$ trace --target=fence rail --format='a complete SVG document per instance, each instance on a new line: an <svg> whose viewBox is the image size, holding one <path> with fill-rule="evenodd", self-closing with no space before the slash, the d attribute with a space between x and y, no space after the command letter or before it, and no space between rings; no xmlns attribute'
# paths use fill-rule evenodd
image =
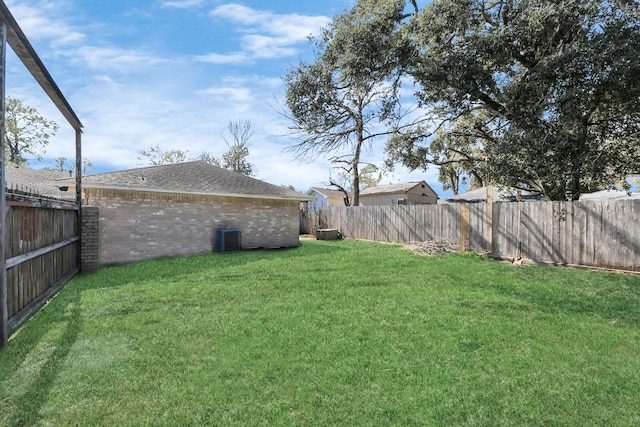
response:
<svg viewBox="0 0 640 427"><path fill-rule="evenodd" d="M457 241L461 249L490 253L492 257L530 260L535 262L565 265L575 265L640 271L640 200L594 200L577 202L551 202L454 204L402 206L337 207L322 208L319 212L319 227L338 229L345 237L388 242L406 242L445 239Z"/></svg>

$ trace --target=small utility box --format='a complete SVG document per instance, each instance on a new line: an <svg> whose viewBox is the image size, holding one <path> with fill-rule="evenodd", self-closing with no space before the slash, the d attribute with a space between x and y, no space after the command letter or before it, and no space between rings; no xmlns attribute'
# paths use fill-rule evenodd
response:
<svg viewBox="0 0 640 427"><path fill-rule="evenodd" d="M340 234L338 230L334 229L317 229L316 232L316 239L319 240L335 240L339 238Z"/></svg>
<svg viewBox="0 0 640 427"><path fill-rule="evenodd" d="M240 250L240 231L235 229L217 229L217 243L216 248L218 252L224 252L235 251Z"/></svg>

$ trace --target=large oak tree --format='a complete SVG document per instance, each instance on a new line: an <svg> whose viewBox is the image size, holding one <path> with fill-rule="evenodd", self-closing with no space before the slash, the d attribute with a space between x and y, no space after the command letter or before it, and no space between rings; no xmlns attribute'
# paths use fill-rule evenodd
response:
<svg viewBox="0 0 640 427"><path fill-rule="evenodd" d="M594 1L590 0L556 1L526 0L435 0L419 12L404 29L413 54L405 56L407 70L422 87L418 94L423 105L437 112L442 121L438 130L452 136L437 147L431 147L430 133L415 129L393 139L388 147L393 158L410 164L422 155L424 163L465 165L483 170L486 178L492 182L537 192L553 200L576 199L583 193L617 185L627 176L640 173L640 7L637 1L623 0Z"/></svg>

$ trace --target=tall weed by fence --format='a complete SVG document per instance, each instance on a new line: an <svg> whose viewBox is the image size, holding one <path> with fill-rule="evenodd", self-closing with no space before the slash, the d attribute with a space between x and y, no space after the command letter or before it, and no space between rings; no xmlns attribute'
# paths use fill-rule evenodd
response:
<svg viewBox="0 0 640 427"><path fill-rule="evenodd" d="M489 207L486 203L400 206L324 207L319 212L319 227L324 228L336 228L347 238L389 242L409 242L445 239L457 241L461 249L490 254L494 257L531 260L535 262L565 265L578 265L640 271L640 200L594 200L590 201L566 202L495 203Z"/></svg>

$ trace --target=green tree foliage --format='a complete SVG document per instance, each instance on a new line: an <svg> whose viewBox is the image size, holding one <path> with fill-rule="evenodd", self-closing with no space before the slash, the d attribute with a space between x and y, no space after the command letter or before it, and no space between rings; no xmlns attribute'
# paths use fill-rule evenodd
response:
<svg viewBox="0 0 640 427"><path fill-rule="evenodd" d="M142 150L137 160L142 164L148 164L154 166L184 162L188 160L188 150L184 151L180 150L173 150L165 151L157 145L146 150Z"/></svg>
<svg viewBox="0 0 640 427"><path fill-rule="evenodd" d="M421 86L418 96L423 105L433 109L444 121L441 127L446 135L436 147L426 145L429 133L416 129L392 140L390 147L391 157L414 166L416 154L422 153L424 163L457 165L468 173L470 165L484 163L482 176L496 183L521 188L542 194L553 200L578 199L581 193L614 186L623 178L640 172L640 7L637 1L619 0L598 1L588 0L560 1L523 0L435 0L420 11L405 29L413 53L405 57L407 70Z"/></svg>
<svg viewBox="0 0 640 427"><path fill-rule="evenodd" d="M29 155L33 156L36 160L41 160L47 146L51 137L55 135L58 129L57 123L47 119L40 114L37 109L25 105L19 100L8 96L5 101L5 120L6 124L5 133L5 159L9 162L17 166L22 167L27 165Z"/></svg>
<svg viewBox="0 0 640 427"><path fill-rule="evenodd" d="M316 41L317 55L313 63L301 62L285 76L286 102L292 130L300 142L289 149L300 158L314 158L320 155L332 155L331 161L342 166L350 175L353 194L353 205L359 205L360 175L359 167L363 150L381 137L390 135L403 127L402 120L406 115L399 103L400 76L397 70L404 45L401 41L400 23L406 18L404 11L405 2L396 0L361 0L349 11L335 18Z"/></svg>
<svg viewBox="0 0 640 427"><path fill-rule="evenodd" d="M427 170L431 164L439 166L439 180L443 185L444 190L453 190L454 194L458 194L461 184L470 184L471 188L482 187L487 179L486 160L481 148L477 142L481 135L475 125L482 122L482 114L476 112L460 117L452 123L446 123L431 134L429 146L421 145L427 133L421 128L416 128L404 133L393 135L387 146L389 168L395 161L400 161L411 170L420 169Z"/></svg>

